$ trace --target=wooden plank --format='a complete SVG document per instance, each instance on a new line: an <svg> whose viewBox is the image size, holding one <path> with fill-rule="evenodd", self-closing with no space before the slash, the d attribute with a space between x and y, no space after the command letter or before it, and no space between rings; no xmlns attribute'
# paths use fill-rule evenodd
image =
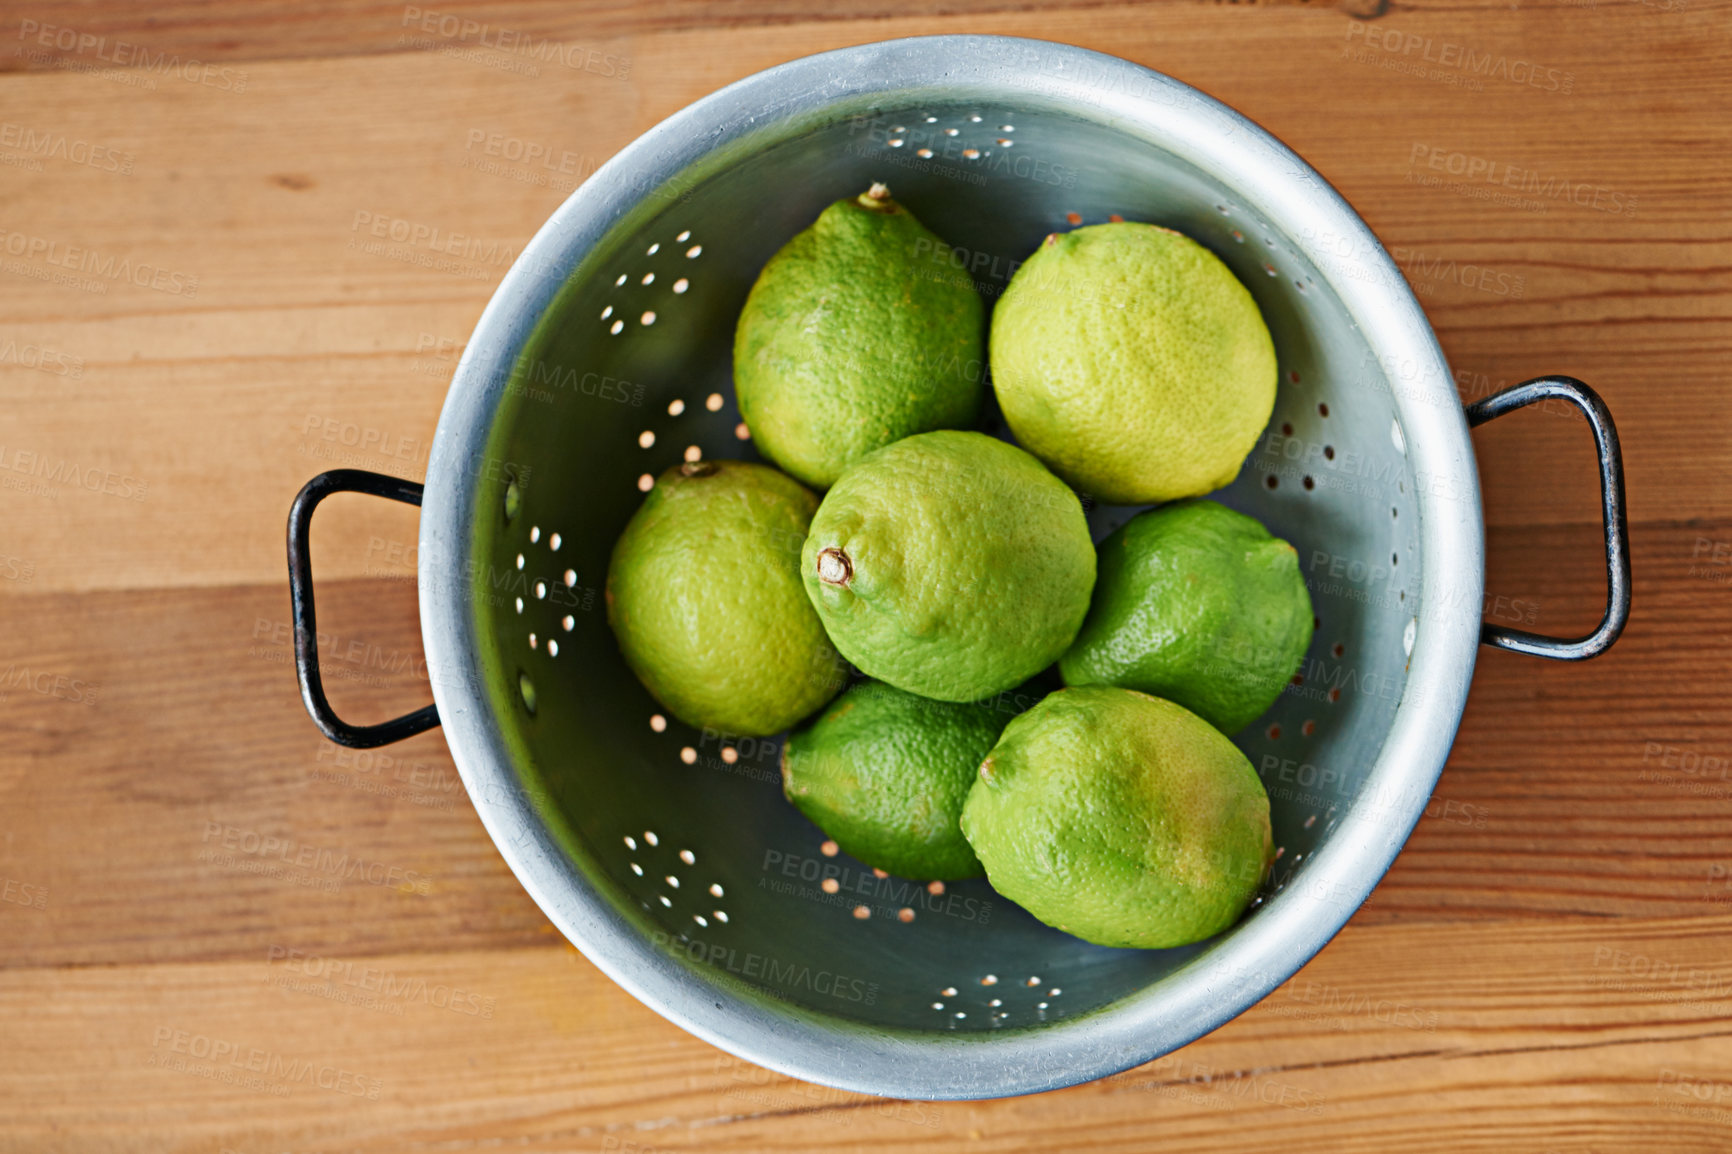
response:
<svg viewBox="0 0 1732 1154"><path fill-rule="evenodd" d="M477 128L571 152L581 175L663 116L741 75L803 53L884 36L883 24L864 22L646 34L633 45L638 68L625 81L564 69L534 79L435 53L257 64L244 94L176 80L148 91L77 73L0 78L0 92L17 124L132 155L128 176L48 158L39 172L2 168L11 231L167 271L157 290L95 277L100 293L34 279L64 271L39 255L0 279L0 346L45 347L79 363L80 377L0 361L11 403L0 415L0 443L46 468L73 467L139 499L61 486L2 490L7 553L32 563L37 590L267 582L279 576L278 520L299 483L333 459L419 476L452 360L504 268L502 260L469 262L458 276L351 250L359 212L464 232L498 254L520 246L564 196L569 180L545 188L464 167ZM994 31L1069 39L1166 69L1227 99L1292 143L1358 204L1419 283L1468 395L1540 372L1571 371L1604 391L1624 431L1632 517L1648 521L1732 515L1725 423L1729 395L1715 383L1728 346L1723 216L1725 83L1713 64L1713 5L1673 12L1623 4L1599 10L1594 37L1541 38L1556 15L1526 9L1477 11L1470 36L1446 13L1399 12L1372 26L1297 7L1258 14L1189 6L912 18L895 32ZM1504 525L1585 521L1595 514L1590 448L1579 424L1511 417L1480 433L1489 517ZM1575 78L1567 95L1501 82L1470 93L1341 57L1367 26L1536 57ZM1416 144L1532 169L1639 199L1638 212L1617 214L1554 200L1539 214L1409 183ZM1402 107L1402 119L1333 114L1298 93L1328 94L1329 109ZM1618 123L1693 124L1632 136L1603 126ZM366 560L332 555L333 573L362 575ZM344 448L350 431L393 449ZM376 531L390 514L369 508L354 515ZM262 514L234 500L236 489L256 490ZM1521 298L1496 291L1520 276Z"/></svg>
<svg viewBox="0 0 1732 1154"><path fill-rule="evenodd" d="M545 940L552 930L516 884L478 823L439 734L422 735L362 764L322 740L304 714L295 691L285 590L258 588L27 596L0 646L6 696L0 722L0 870L53 896L48 916L16 917L0 939L0 966L245 958L288 928L310 948L371 952L497 947ZM1545 915L1706 916L1721 912L1727 892L1714 881L1732 859L1732 738L1720 692L1732 670L1732 606L1719 579L1732 571L1732 523L1639 527L1635 538L1636 610L1627 634L1604 659L1572 666L1483 651L1458 743L1420 827L1360 918L1375 922ZM333 697L342 714L374 721L427 700L413 590L406 580L328 581L319 586ZM1597 526L1495 533L1489 594L1548 633L1582 632L1597 620L1604 598ZM428 878L427 893L395 893L396 885L341 884L337 893L256 872L223 845L229 828L295 841ZM1290 733L1293 756L1303 762L1306 742Z"/></svg>
<svg viewBox="0 0 1732 1154"><path fill-rule="evenodd" d="M298 701L285 590L254 588L33 598L5 638L6 693L0 720L0 872L47 891L46 911L9 918L0 938L0 965L250 956L286 932L314 947L360 953L536 943L556 936L488 840L437 731L362 758L325 742ZM405 712L429 700L412 585L370 580L320 585L327 678L338 711L365 722ZM260 852L262 838L276 838L288 851Z"/></svg>
<svg viewBox="0 0 1732 1154"><path fill-rule="evenodd" d="M831 20L905 20L918 17L1095 7L1094 0L873 0L832 11L791 0L736 0L698 5L674 2L621 3L617 0L461 0L431 4L309 2L301 4L270 0L256 4L177 0L152 5L148 13L123 2L87 0L70 11L46 5L19 5L3 27L14 49L0 56L0 71L66 70L85 65L173 71L175 59L233 65L255 61L448 50L477 52L498 60L518 59L544 68L578 58L586 67L615 68L617 63L595 63L573 50L630 51L630 36L689 29L715 30ZM1384 0L1348 0L1343 8L1364 13L1385 6ZM1297 5L1310 0L1260 0L1258 7Z"/></svg>
<svg viewBox="0 0 1732 1154"><path fill-rule="evenodd" d="M1091 1085L999 1103L892 1103L801 1083L742 1063L693 1039L634 1002L567 947L371 956L265 949L226 963L0 971L0 1009L10 1026L0 1057L0 1148L302 1149L743 1150L1147 1150L1155 1126L1164 1150L1217 1151L1224 1131L1244 1145L1334 1151L1648 1148L1664 1132L1669 1150L1719 1150L1726 1131L1725 1070L1732 1057L1731 917L1352 929L1266 1001L1216 1033L1164 1059Z"/></svg>

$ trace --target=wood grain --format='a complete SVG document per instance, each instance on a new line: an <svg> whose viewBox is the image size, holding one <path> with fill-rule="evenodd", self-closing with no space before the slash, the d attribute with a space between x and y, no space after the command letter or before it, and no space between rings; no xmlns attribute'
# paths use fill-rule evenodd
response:
<svg viewBox="0 0 1732 1154"><path fill-rule="evenodd" d="M895 1103L807 1085L747 1065L705 1046L623 996L567 947L381 955L263 950L231 962L0 972L0 1011L21 1025L0 1057L0 1150L39 1150L69 1132L91 1145L170 1150L308 1148L598 1150L920 1150L1145 1149L1155 1127L1163 1150L1216 1151L1228 1132L1240 1143L1372 1151L1545 1149L1545 1141L1645 1148L1662 1131L1675 1151L1723 1149L1724 1108L1693 1096L1697 1084L1718 1085L1732 1056L1732 967L1722 947L1732 922L1721 918L1512 924L1493 934L1444 926L1351 928L1294 979L1224 1029L1164 1059L1091 1085L999 1103Z"/></svg>
<svg viewBox="0 0 1732 1154"><path fill-rule="evenodd" d="M413 5L97 1L0 9L0 712L0 1151L1091 1150L1723 1151L1732 1140L1732 771L1732 452L1724 366L1732 349L1728 0L1395 6L1371 22L1316 4L1097 4L1064 0L879 0L823 12L781 0L709 4L519 1L418 7L490 25L494 38L405 27ZM1482 651L1461 733L1425 818L1370 902L1302 973L1249 1013L1175 1055L1086 1087L998 1103L887 1104L770 1075L697 1042L623 994L564 943L510 875L474 815L438 733L413 739L364 766L321 741L300 709L289 659L281 535L289 497L311 473L342 463L418 478L452 365L509 257L440 272L351 249L358 212L404 217L514 252L586 173L662 118L736 78L800 55L894 35L988 31L1069 41L1163 69L1234 105L1282 137L1343 191L1385 241L1429 312L1466 400L1538 373L1570 372L1603 392L1623 433L1633 535L1635 614L1607 656L1573 667ZM1581 421L1528 411L1475 432L1489 525L1487 594L1533 607L1542 632L1583 632L1605 597L1591 444ZM413 589L414 511L339 498L314 529L322 627L335 638L331 691L344 714L377 719L425 701ZM405 888L246 872L219 851L232 828L380 862ZM1431 162L1515 167L1589 193L1524 204L1429 180ZM476 129L572 152L572 172L540 184L468 166ZM1437 59L1446 47L1530 63L1540 83L1468 78ZM179 1052L219 1043L266 1056L256 1085ZM152 270L153 277L61 276L67 245ZM35 461L98 484L42 484ZM369 431L368 449L347 449L330 429ZM76 142L83 164L29 142ZM392 975L389 997L354 975Z"/></svg>

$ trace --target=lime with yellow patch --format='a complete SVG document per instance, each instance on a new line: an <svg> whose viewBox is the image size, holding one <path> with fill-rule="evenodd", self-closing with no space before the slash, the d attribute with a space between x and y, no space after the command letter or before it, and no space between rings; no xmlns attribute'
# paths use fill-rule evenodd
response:
<svg viewBox="0 0 1732 1154"><path fill-rule="evenodd" d="M920 697L870 680L850 688L828 706L812 724L790 735L783 748L781 767L786 797L845 851L867 865L906 879L951 880L980 876L984 870L959 828L959 818L979 767L1011 716L999 702L947 703Z"/></svg>
<svg viewBox="0 0 1732 1154"><path fill-rule="evenodd" d="M736 397L757 448L770 460L809 485L828 488L848 466L878 448L918 432L974 425L984 393L984 307L969 276L951 267L949 247L892 198L882 184L832 205L769 260L752 288L737 323L733 362Z"/></svg>
<svg viewBox="0 0 1732 1154"><path fill-rule="evenodd" d="M1231 483L1272 413L1278 371L1272 338L1250 293L1211 251L1182 234L1147 224L1120 221L1052 235L1018 269L992 317L990 349L994 389L1016 440L1072 485L1108 504L1148 504L1204 494Z"/></svg>
<svg viewBox="0 0 1732 1154"><path fill-rule="evenodd" d="M662 474L615 544L607 577L606 600L609 621L628 665L654 697L686 723L732 735L765 736L785 730L823 705L841 689L846 672L805 594L799 571L800 549L819 499L781 472L759 464L726 460L679 465Z"/></svg>
<svg viewBox="0 0 1732 1154"><path fill-rule="evenodd" d="M1129 690L1093 685L1057 691L1011 722L983 764L963 810L961 827L996 890L1047 924L1101 946L1167 949L1202 941L1232 926L1245 911L1273 859L1269 804L1263 786L1246 757L1214 727L1176 704Z"/></svg>

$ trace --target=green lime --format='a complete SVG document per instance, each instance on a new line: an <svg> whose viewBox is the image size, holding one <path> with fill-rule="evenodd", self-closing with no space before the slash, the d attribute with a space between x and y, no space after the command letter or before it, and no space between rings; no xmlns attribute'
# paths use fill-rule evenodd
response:
<svg viewBox="0 0 1732 1154"><path fill-rule="evenodd" d="M1049 925L1101 946L1166 949L1200 941L1231 927L1248 905L1272 860L1269 806L1263 786L1246 757L1213 726L1173 703L1122 688L1092 686L1059 690L1010 723L982 766L965 805L960 825L997 891Z"/></svg>
<svg viewBox="0 0 1732 1154"><path fill-rule="evenodd" d="M950 702L975 701L1018 685L1049 665L1069 646L1086 613L1095 575L1095 555L1079 499L1030 454L978 432L939 431L910 437L875 452L848 469L823 500L802 551L801 568L808 593L837 649L866 674L912 693Z"/></svg>
<svg viewBox="0 0 1732 1154"><path fill-rule="evenodd" d="M1179 502L1139 514L1102 541L1098 550L1099 572L1089 616L1059 666L1067 685L1108 684L1140 691L1177 702L1230 735L1256 719L1276 700L1302 660L1313 633L1313 610L1293 546L1269 533L1259 522L1210 500Z"/></svg>
<svg viewBox="0 0 1732 1154"><path fill-rule="evenodd" d="M867 865L904 878L950 880L980 876L984 871L957 824L978 768L1012 715L989 702L964 704L934 701L870 680L851 688L830 704L811 725L790 735L783 748L782 769L785 796L844 850Z"/></svg>
<svg viewBox="0 0 1732 1154"><path fill-rule="evenodd" d="M983 395L984 307L969 277L949 270L949 248L892 199L883 185L875 185L865 194L835 202L777 253L762 270L739 317L734 346L734 379L740 410L760 452L795 477L815 487L829 487L847 466L874 450L915 433L975 424Z"/></svg>
<svg viewBox="0 0 1732 1154"><path fill-rule="evenodd" d="M1109 504L1144 504L1203 494L1231 483L1270 416L1276 395L1277 367L1272 339L1249 292L1211 251L1175 231L1124 221L1051 235L1017 271L993 314L990 345L994 386L1003 414L1020 443L1071 484Z"/></svg>
<svg viewBox="0 0 1732 1154"><path fill-rule="evenodd" d="M814 494L784 475L763 465L726 460L677 466L662 474L615 544L605 589L609 620L626 661L652 695L683 721L729 734L761 736L777 733L819 708L841 688L845 672L802 588L798 552L818 501Z"/></svg>

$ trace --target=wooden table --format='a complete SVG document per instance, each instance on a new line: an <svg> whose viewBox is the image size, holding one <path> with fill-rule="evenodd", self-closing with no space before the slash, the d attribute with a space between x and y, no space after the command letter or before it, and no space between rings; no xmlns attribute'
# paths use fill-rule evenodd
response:
<svg viewBox="0 0 1732 1154"><path fill-rule="evenodd" d="M338 5L176 0L36 3L0 26L0 445L0 1149L234 1151L950 1150L1723 1150L1732 1145L1732 609L1732 397L1731 10L1725 0L1356 5L1362 19L1322 5L865 0L842 14L787 0L714 4L563 2ZM1286 140L1341 189L1391 248L1427 307L1468 399L1544 371L1578 375L1603 392L1623 433L1634 557L1635 610L1625 637L1601 660L1569 666L1483 651L1461 734L1427 816L1370 902L1316 960L1258 1007L1174 1056L1092 1085L1013 1101L895 1106L770 1075L698 1042L616 989L555 932L501 862L432 732L365 766L335 754L302 713L290 661L282 528L289 498L310 474L342 462L418 478L455 357L505 266L484 261L458 274L382 258L356 244L358 213L384 214L516 249L594 166L673 111L738 77L806 53L880 38L961 30L1036 36L1102 49L1168 72L1224 99ZM1579 633L1597 621L1604 594L1591 442L1581 422L1530 411L1477 433L1489 526L1489 595L1534 605L1540 630ZM344 712L380 717L425 701L413 588L414 511L346 497L316 527L324 628L403 660L395 677L363 662L333 690ZM425 875L427 893L346 884L333 893L260 874L220 852L226 826L342 851ZM307 1082L226 1081L174 1066L176 1051L201 1045L259 1051L318 1070ZM581 47L532 67L440 14ZM1525 205L1480 195L1489 164L1563 183ZM484 156L493 133L560 156L553 171Z"/></svg>

